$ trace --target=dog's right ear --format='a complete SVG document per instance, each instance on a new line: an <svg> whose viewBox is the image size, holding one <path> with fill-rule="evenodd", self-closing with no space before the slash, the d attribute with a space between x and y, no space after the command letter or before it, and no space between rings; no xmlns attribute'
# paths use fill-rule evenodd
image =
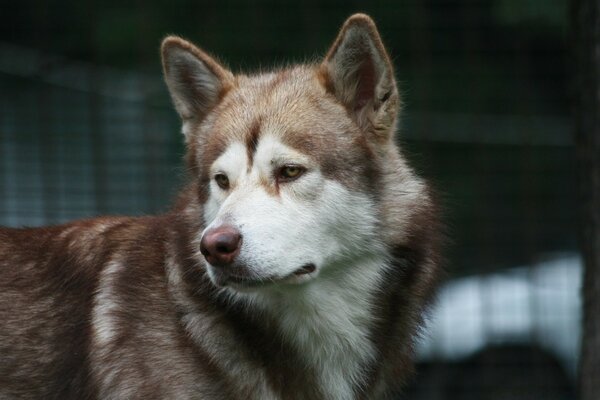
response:
<svg viewBox="0 0 600 400"><path fill-rule="evenodd" d="M176 36L169 36L163 40L161 47L162 62L165 80L171 95L175 108L184 121L193 120L202 120L206 115L220 100L233 83L233 74L223 67L211 57L191 43Z"/></svg>

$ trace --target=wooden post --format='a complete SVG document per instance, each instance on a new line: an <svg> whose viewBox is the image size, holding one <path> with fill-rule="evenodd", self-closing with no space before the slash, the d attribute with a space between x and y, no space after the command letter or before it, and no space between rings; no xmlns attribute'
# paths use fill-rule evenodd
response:
<svg viewBox="0 0 600 400"><path fill-rule="evenodd" d="M573 70L574 74L573 89L574 98L575 138L578 163L581 203L580 239L585 269L583 289L583 332L579 378L580 400L600 400L600 0L572 0L571 19L572 28Z"/></svg>

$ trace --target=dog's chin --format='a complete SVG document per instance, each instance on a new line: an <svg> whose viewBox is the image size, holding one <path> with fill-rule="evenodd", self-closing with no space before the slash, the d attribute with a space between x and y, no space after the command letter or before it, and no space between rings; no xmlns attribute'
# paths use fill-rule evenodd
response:
<svg viewBox="0 0 600 400"><path fill-rule="evenodd" d="M273 275L261 275L250 273L247 268L236 268L232 270L226 270L208 265L208 275L213 284L218 287L227 287L239 291L252 291L275 286L290 285L297 285L308 282L316 277L318 270L314 264L308 263L288 274L283 276Z"/></svg>

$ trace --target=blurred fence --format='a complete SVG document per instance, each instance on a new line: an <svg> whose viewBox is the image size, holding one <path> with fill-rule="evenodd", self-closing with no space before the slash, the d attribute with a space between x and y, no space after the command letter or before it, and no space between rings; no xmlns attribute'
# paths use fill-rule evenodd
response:
<svg viewBox="0 0 600 400"><path fill-rule="evenodd" d="M105 213L138 215L165 209L181 177L182 142L176 117L163 96L163 105L152 99L158 93L165 94L160 76L147 77L140 74L120 72L83 63L79 63L12 46L2 45L0 49L0 193L0 224L12 226L52 224Z"/></svg>
<svg viewBox="0 0 600 400"><path fill-rule="evenodd" d="M448 253L450 278L431 313L430 330L419 346L419 373L405 398L436 400L464 400L572 399L578 345L580 264L576 249L575 224L577 202L570 118L558 89L565 77L551 68L543 79L513 74L510 62L481 64L466 85L457 79L464 76L448 63L438 68L444 71L443 88L420 80L436 71L431 60L420 76L415 71L429 52L438 52L445 61L454 57L442 47L427 47L425 38L417 38L410 53L416 68L400 67L401 87L408 102L403 114L399 140L414 165L435 184L442 197L452 243ZM0 45L0 225L34 226L105 214L138 215L165 211L185 175L182 164L183 146L178 122L159 75L115 70L5 43ZM542 56L553 62L560 57L550 50ZM416 24L413 29L426 36L429 30ZM501 8L497 12L510 20L511 13ZM466 48L478 40L465 36ZM510 56L518 61L527 48ZM454 27L439 25L438 32ZM479 41L476 53L486 46ZM452 105L455 96L462 104Z"/></svg>

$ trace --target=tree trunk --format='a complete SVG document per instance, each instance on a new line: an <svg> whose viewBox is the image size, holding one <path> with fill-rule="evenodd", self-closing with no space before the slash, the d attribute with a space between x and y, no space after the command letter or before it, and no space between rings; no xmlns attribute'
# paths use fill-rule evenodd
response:
<svg viewBox="0 0 600 400"><path fill-rule="evenodd" d="M577 157L578 161L582 216L580 234L585 271L583 289L583 334L579 378L580 400L600 400L600 0L572 0L572 47L574 51L574 66L575 134Z"/></svg>

